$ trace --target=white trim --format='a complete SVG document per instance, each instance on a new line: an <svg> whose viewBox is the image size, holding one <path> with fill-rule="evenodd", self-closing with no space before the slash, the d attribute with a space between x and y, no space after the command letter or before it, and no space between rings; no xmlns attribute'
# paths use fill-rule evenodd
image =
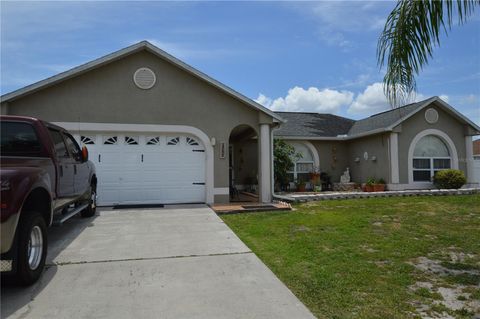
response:
<svg viewBox="0 0 480 319"><path fill-rule="evenodd" d="M389 141L390 151L390 160L391 174L391 178L390 182L394 184L398 184L399 182L399 167L398 146L398 133L391 132Z"/></svg>
<svg viewBox="0 0 480 319"><path fill-rule="evenodd" d="M187 133L196 136L202 142L205 147L206 163L206 168L205 172L206 176L205 184L206 188L206 203L211 205L214 201L214 154L210 139L204 132L197 128L191 126L179 125L167 125L145 124L128 124L106 123L95 123L73 122L53 122L53 124L60 126L72 132L89 131L135 132L151 132L174 133Z"/></svg>
<svg viewBox="0 0 480 319"><path fill-rule="evenodd" d="M413 155L415 147L419 140L425 136L430 135L434 135L442 139L445 144L448 147L451 159L451 169L458 169L458 157L456 148L454 143L450 137L444 132L437 129L427 129L418 133L412 140L409 147L408 154L408 178L409 184L416 184L414 185L427 184L432 185L432 183L418 182L414 182L413 177Z"/></svg>
<svg viewBox="0 0 480 319"><path fill-rule="evenodd" d="M264 203L269 203L272 199L271 195L270 176L270 168L271 164L270 155L270 128L269 124L260 124L259 144L260 164L260 192L259 190L260 197L260 201Z"/></svg>
<svg viewBox="0 0 480 319"><path fill-rule="evenodd" d="M467 183L474 183L474 174L475 176L474 168L474 164L473 159L474 161L473 152L473 144L472 137L470 136L465 136L466 156L466 170Z"/></svg>
<svg viewBox="0 0 480 319"><path fill-rule="evenodd" d="M229 195L229 187L215 187L213 191L213 195Z"/></svg>
<svg viewBox="0 0 480 319"><path fill-rule="evenodd" d="M310 151L312 153L314 165L315 167L320 168L320 162L318 152L314 145L311 142L302 140L288 140L288 142L295 143L304 144Z"/></svg>

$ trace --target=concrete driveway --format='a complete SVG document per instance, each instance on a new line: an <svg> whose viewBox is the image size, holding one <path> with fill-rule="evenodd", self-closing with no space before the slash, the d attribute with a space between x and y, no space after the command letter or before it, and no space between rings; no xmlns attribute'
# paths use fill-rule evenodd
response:
<svg viewBox="0 0 480 319"><path fill-rule="evenodd" d="M39 282L31 287L2 286L1 299L1 318L24 318L232 318L313 318L312 314L291 292L238 238L209 207L197 205L157 209L115 210L104 210L96 217L89 219L72 218L61 227L51 229L49 234L50 246L47 260L48 268Z"/></svg>

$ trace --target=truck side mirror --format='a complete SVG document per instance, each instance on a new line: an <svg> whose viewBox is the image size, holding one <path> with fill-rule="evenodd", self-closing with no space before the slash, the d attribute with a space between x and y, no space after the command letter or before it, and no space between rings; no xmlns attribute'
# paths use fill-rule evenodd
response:
<svg viewBox="0 0 480 319"><path fill-rule="evenodd" d="M82 148L82 153L81 151L82 157L82 162L84 162L88 161L88 156L89 156L87 147L84 145Z"/></svg>

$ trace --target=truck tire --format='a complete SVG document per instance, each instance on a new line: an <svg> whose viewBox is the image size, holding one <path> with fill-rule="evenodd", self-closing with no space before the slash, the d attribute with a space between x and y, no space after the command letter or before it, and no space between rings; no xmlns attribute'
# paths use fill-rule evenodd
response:
<svg viewBox="0 0 480 319"><path fill-rule="evenodd" d="M91 217L95 215L96 211L96 187L93 183L90 187L90 193L89 206L82 211L81 214L82 217Z"/></svg>
<svg viewBox="0 0 480 319"><path fill-rule="evenodd" d="M47 242L47 229L45 221L42 215L38 212L34 211L23 212L19 222L18 235L18 244L17 267L16 276L17 282L23 285L30 285L37 281L41 275L44 269L48 243Z"/></svg>

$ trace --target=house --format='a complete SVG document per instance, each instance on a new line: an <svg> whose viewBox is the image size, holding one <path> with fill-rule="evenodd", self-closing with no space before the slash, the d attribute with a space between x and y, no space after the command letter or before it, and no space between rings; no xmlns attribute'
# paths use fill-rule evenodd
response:
<svg viewBox="0 0 480 319"><path fill-rule="evenodd" d="M480 160L480 139L476 139L478 140L473 141L473 156L475 160Z"/></svg>
<svg viewBox="0 0 480 319"><path fill-rule="evenodd" d="M32 116L57 124L71 131L75 138L88 147L91 159L96 166L99 181L98 200L100 205L135 203L203 203L228 202L231 171L230 152L236 145L254 137L249 155L255 166L260 202L270 202L272 198L272 131L284 121L279 115L175 58L148 42L143 41L65 72L1 96L1 114Z"/></svg>
<svg viewBox="0 0 480 319"><path fill-rule="evenodd" d="M273 137L285 139L304 155L293 167L291 173L292 178L306 178L313 167L327 172L335 182L348 166L354 182L364 182L368 176L383 177L392 189L431 187L430 177L436 170L449 167L462 169L470 177L472 157L472 136L480 133L480 128L437 97L357 121L326 114L274 112L255 102L145 41L136 44L67 71L2 96L0 105L2 114L34 116L69 129L79 143L87 145L91 160L96 166L99 183L98 200L100 205L143 203L214 203L229 202L231 188L252 190L258 193L260 202L271 202L273 192Z"/></svg>
<svg viewBox="0 0 480 319"><path fill-rule="evenodd" d="M478 184L473 178L473 159L472 136L480 134L480 128L474 123L438 97L434 97L384 112L356 121L328 114L276 112L287 122L274 131L275 137L289 141L303 155L293 169L294 178L306 178L305 174L314 166L332 176L333 181L338 181L346 168L349 168L352 181L364 184L369 177L384 178L390 190L417 189L433 188L431 180L436 171L448 168L460 169L466 174L469 184Z"/></svg>

